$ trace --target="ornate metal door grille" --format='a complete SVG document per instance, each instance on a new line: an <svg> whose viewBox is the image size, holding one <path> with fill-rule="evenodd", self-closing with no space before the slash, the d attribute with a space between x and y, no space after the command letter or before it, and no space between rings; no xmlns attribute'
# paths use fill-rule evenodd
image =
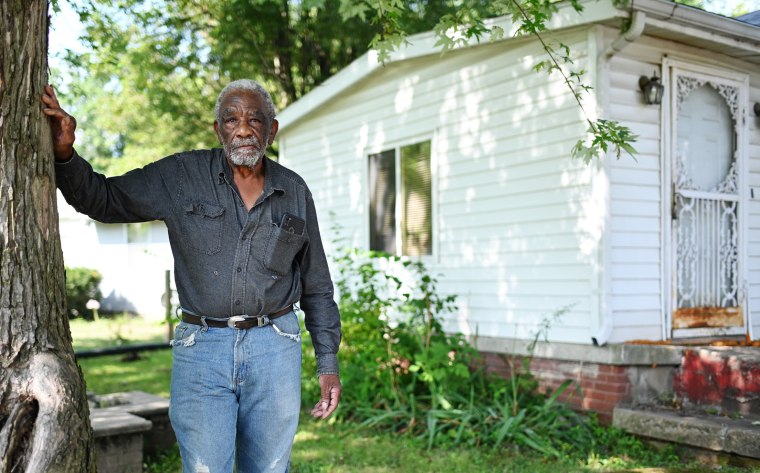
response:
<svg viewBox="0 0 760 473"><path fill-rule="evenodd" d="M673 316L673 328L726 327L743 325L743 318L740 308L739 255L739 199L737 169L737 124L739 120L739 87L690 76L675 74L676 165L673 189L673 232L676 247L675 282L676 309ZM698 130L688 128L704 117L714 119L720 129L720 107L724 110L722 123L727 129L709 130L706 136L700 135ZM704 149L693 149L701 145L705 147L711 144L712 133L719 137L714 154ZM710 99L721 103L714 109L710 109ZM683 107L688 100L691 110L684 114Z"/></svg>

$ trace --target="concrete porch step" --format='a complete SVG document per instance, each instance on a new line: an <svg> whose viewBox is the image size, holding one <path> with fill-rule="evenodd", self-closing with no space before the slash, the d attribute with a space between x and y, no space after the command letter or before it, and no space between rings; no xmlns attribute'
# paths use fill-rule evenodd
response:
<svg viewBox="0 0 760 473"><path fill-rule="evenodd" d="M635 435L652 439L680 444L716 452L731 454L754 459L760 459L760 421L751 419L733 419L721 416L699 415L687 415L671 410L652 408L644 408L616 407L613 412L613 425Z"/></svg>
<svg viewBox="0 0 760 473"><path fill-rule="evenodd" d="M681 366L674 373L673 388L676 395L687 402L700 405L720 406L724 411L738 413L745 416L752 415L760 415L760 348L754 347L696 347L684 349Z"/></svg>

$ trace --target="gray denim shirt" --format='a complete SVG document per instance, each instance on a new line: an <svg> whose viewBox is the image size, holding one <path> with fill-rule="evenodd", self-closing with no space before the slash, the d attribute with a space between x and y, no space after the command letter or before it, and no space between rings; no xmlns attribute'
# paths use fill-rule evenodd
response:
<svg viewBox="0 0 760 473"><path fill-rule="evenodd" d="M333 297L333 287L319 231L316 212L311 193L301 177L269 158L264 157L265 181L263 194L248 212L238 194L222 148L175 154L120 176L107 178L93 171L92 167L75 152L71 160L56 164L56 183L68 203L78 211L103 223L123 223L162 220L166 223L174 259L176 283L181 306L196 314L224 318L236 315L264 315L274 313L298 301L305 314L305 325L311 334L316 355L319 374L338 374L337 352L341 338L340 315ZM279 225L286 212L307 222L302 235L282 230Z"/></svg>

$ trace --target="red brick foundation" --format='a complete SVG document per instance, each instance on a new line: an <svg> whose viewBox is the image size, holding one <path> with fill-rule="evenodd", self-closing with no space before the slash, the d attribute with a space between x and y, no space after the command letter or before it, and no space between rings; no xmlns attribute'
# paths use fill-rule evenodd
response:
<svg viewBox="0 0 760 473"><path fill-rule="evenodd" d="M573 384L560 396L560 400L580 410L597 412L601 423L611 423L613 408L622 403L629 403L631 399L631 385L629 379L627 366L541 358L531 358L529 369L539 382L540 389L544 391L557 389L566 379L574 380ZM523 369L521 357L512 357L507 355L485 352L483 354L487 371L505 377L510 377L510 364L519 370Z"/></svg>

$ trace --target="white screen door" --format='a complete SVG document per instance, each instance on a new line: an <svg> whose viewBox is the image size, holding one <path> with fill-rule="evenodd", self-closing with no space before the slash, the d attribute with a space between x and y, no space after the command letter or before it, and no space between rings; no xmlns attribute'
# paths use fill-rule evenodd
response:
<svg viewBox="0 0 760 473"><path fill-rule="evenodd" d="M739 98L743 95L741 82L672 67L671 84L672 189L672 265L673 275L672 328L674 337L744 334L744 327L741 228L741 202L739 188L739 148L743 111Z"/></svg>

